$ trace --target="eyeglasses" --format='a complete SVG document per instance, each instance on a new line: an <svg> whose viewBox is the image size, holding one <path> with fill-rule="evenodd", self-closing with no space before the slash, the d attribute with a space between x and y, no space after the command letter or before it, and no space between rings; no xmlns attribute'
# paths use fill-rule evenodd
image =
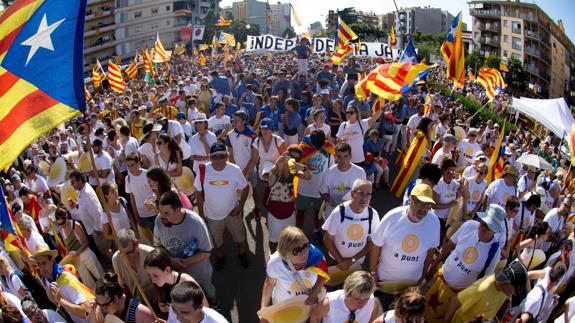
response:
<svg viewBox="0 0 575 323"><path fill-rule="evenodd" d="M310 243L308 242L306 243L300 247L295 247L292 251L293 256L297 256L301 254L303 252L309 249Z"/></svg>

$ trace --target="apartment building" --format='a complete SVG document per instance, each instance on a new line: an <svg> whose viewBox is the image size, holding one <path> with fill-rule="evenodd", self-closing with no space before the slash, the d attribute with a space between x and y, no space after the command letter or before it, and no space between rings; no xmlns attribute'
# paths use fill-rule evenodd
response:
<svg viewBox="0 0 575 323"><path fill-rule="evenodd" d="M565 97L569 103L570 86L575 68L575 47L565 34L564 30L539 7L535 4L515 1L470 1L470 14L472 18L472 29L474 45L480 48L482 55L497 55L504 61L512 57L522 61L525 69L529 74L529 82L536 92L542 96L550 98Z"/></svg>
<svg viewBox="0 0 575 323"><path fill-rule="evenodd" d="M417 31L435 36L439 36L441 33L445 33L449 31L451 23L455 17L447 11L439 8L423 7L413 7L411 8L403 8L394 13L394 27L397 34L400 30L405 35L410 34ZM467 31L467 25L463 23L462 29Z"/></svg>
<svg viewBox="0 0 575 323"><path fill-rule="evenodd" d="M108 59L112 58L115 54L115 27L114 10L115 0L88 0L86 10L84 33L84 72L89 71L90 65L96 63L96 59L107 64Z"/></svg>

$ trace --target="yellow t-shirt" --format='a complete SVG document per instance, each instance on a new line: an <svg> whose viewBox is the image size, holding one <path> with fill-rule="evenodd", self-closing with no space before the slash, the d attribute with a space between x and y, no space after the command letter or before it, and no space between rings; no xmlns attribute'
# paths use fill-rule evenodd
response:
<svg viewBox="0 0 575 323"><path fill-rule="evenodd" d="M495 275L490 275L474 282L471 286L458 293L457 297L461 304L461 306L454 315L452 322L466 322L474 318L478 315L482 315L486 319L491 319L495 317L497 313L508 297L505 293L496 289L495 286Z"/></svg>

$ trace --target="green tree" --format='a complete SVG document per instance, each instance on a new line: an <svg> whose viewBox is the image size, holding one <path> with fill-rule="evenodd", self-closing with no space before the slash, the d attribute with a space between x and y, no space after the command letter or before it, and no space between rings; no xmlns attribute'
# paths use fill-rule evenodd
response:
<svg viewBox="0 0 575 323"><path fill-rule="evenodd" d="M521 61L513 57L511 57L508 62L507 67L508 65L509 72L504 73L504 77L507 84L513 95L518 95L522 92L526 90L527 86L528 74L524 69L523 65Z"/></svg>
<svg viewBox="0 0 575 323"><path fill-rule="evenodd" d="M214 26L217 18L213 10L209 10L206 14L206 15L201 21L204 26L205 24L203 43L208 43L208 44L212 42L212 37L214 36L215 30L216 27Z"/></svg>
<svg viewBox="0 0 575 323"><path fill-rule="evenodd" d="M499 70L500 66L501 60L498 55L491 55L486 58L485 59L483 63L483 67L489 67L494 68Z"/></svg>
<svg viewBox="0 0 575 323"><path fill-rule="evenodd" d="M297 36L294 30L293 31L293 27L289 26L291 27L286 28L282 34L283 37L292 38L296 37ZM259 25L258 26L259 28Z"/></svg>
<svg viewBox="0 0 575 323"><path fill-rule="evenodd" d="M335 19L337 19L339 15L339 17L341 17L344 22L349 25L350 24L356 21L354 20L356 19L352 19L352 14L355 10L355 8L353 7L348 7L341 10L336 11L335 15Z"/></svg>
<svg viewBox="0 0 575 323"><path fill-rule="evenodd" d="M478 70L483 64L483 58L480 54L480 52L479 48L475 48L473 51L465 56L465 62L466 66L471 67L473 70L476 75Z"/></svg>

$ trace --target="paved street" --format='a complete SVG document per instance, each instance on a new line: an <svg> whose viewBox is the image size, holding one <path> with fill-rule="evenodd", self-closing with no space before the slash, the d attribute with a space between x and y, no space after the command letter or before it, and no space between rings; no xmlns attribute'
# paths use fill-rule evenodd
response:
<svg viewBox="0 0 575 323"><path fill-rule="evenodd" d="M230 235L226 234L224 247L227 258L226 266L222 272L214 272L214 282L217 292L217 297L220 301L224 309L223 314L234 323L250 323L259 322L256 313L260 308L261 292L265 275L265 257L269 255L267 240L268 231L266 225L266 221L263 217L260 223L253 220L253 216L249 214L244 218L246 226L251 265L246 270L241 266L237 257L237 250ZM371 204L382 216L389 210L399 205L399 201L386 189L381 189L375 192ZM313 224L311 214L306 217L305 230L312 243L316 243L312 233ZM246 215L253 207L253 202L250 196L245 208ZM391 180L396 172L392 167L390 176Z"/></svg>

